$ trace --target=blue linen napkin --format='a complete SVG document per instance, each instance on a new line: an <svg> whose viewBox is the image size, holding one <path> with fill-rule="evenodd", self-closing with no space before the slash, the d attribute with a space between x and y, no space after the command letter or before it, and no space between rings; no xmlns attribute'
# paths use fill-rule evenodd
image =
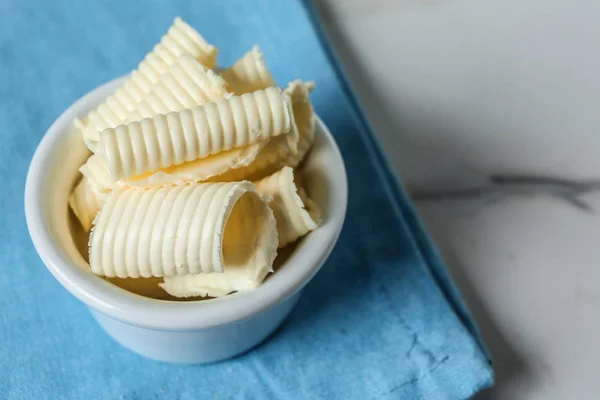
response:
<svg viewBox="0 0 600 400"><path fill-rule="evenodd" d="M0 2L0 171L4 189L0 202L0 399L339 399L464 399L492 383L493 375L474 326L410 204L386 162L329 48L320 44L322 36L311 22L312 10L300 1L273 1L261 0L210 2L199 1L73 2L62 0L50 2L30 1ZM349 203L346 223L337 246L326 265L305 290L305 294L285 324L263 345L236 359L208 366L175 366L147 360L115 344L93 320L83 304L70 295L43 267L28 236L23 211L24 181L30 159L44 131L63 110L95 86L131 70L179 14L221 49L219 64L228 65L257 42L280 85L298 77L317 82L313 99L316 110L333 132L345 158L349 180Z"/></svg>

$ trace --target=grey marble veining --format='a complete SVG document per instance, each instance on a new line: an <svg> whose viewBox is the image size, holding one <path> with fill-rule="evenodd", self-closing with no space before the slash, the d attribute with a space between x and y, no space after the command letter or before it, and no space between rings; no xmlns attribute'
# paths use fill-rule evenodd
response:
<svg viewBox="0 0 600 400"><path fill-rule="evenodd" d="M593 207L581 198L585 195L600 191L600 180L575 180L549 176L544 176L512 174L493 174L487 180L489 184L477 188L437 190L419 190L410 194L415 202L427 202L449 200L455 200L514 195L530 196L535 195L545 195L559 199L572 206L585 212L594 212Z"/></svg>

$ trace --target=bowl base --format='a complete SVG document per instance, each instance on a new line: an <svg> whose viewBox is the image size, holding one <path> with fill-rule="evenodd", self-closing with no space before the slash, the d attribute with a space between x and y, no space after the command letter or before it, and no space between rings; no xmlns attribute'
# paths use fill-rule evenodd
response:
<svg viewBox="0 0 600 400"><path fill-rule="evenodd" d="M180 364L204 364L217 362L234 357L243 353L262 342L279 326L292 310L300 297L301 291L267 311L240 322L193 331L170 331L156 330L135 326L118 321L91 309L91 313L105 331L116 341L128 349L145 357L159 361Z"/></svg>

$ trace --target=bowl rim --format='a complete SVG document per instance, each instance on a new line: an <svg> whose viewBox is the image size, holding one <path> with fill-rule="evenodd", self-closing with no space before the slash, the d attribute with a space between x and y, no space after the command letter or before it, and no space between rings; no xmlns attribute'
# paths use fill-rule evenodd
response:
<svg viewBox="0 0 600 400"><path fill-rule="evenodd" d="M47 221L47 212L42 206L45 171L44 166L76 117L80 117L103 100L124 82L127 77L119 77L97 87L76 101L61 114L45 133L37 147L28 170L25 187L25 213L28 229L37 252L52 275L73 295L88 306L109 317L131 325L161 330L199 330L241 321L268 310L294 295L306 285L320 269L336 244L344 222L347 205L348 192L346 171L340 151L331 133L316 114L316 131L322 135L333 166L323 173L330 176L333 186L329 192L329 203L335 205L327 217L326 223L303 240L286 262L287 267L274 274L256 290L203 301L179 302L154 299L132 293L83 270L55 246Z"/></svg>

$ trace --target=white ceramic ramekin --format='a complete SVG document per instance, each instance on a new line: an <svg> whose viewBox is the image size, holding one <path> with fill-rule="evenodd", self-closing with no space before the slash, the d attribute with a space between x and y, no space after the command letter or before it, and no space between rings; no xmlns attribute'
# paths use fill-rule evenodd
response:
<svg viewBox="0 0 600 400"><path fill-rule="evenodd" d="M76 248L68 223L67 197L79 175L78 168L89 154L80 137L70 126L73 119L84 115L116 89L123 82L121 78L97 88L79 100L63 113L48 130L37 148L28 172L25 193L25 209L28 228L35 247L47 268L64 287L88 306L94 316L107 333L124 346L146 357L172 363L209 363L232 357L246 351L266 338L288 315L298 300L302 289L320 269L334 247L343 224L347 201L347 183L344 165L339 151L328 129L317 119L315 145L304 163L305 185L308 192L321 209L324 217L323 225L302 239L285 264L259 288L251 292L234 294L223 298L190 302L180 302L157 300L130 293L92 274L87 263Z"/></svg>

